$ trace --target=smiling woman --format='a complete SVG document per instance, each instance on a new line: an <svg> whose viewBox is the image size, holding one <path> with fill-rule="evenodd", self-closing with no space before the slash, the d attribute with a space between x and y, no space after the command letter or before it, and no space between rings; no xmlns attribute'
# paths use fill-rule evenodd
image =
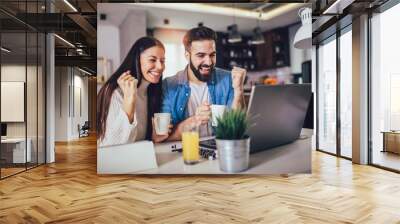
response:
<svg viewBox="0 0 400 224"><path fill-rule="evenodd" d="M102 146L131 143L140 140L147 140L160 141L164 140L167 136L160 136L153 134L152 121L153 114L160 111L161 95L161 79L165 66L165 52L163 44L157 39L149 37L142 37L136 41L133 45L124 61L117 70L110 78L101 89L98 95L97 112L97 136L100 147Z"/></svg>
<svg viewBox="0 0 400 224"><path fill-rule="evenodd" d="M159 46L155 47L152 47L143 51L143 52L140 57L140 62L141 70L145 79L146 80L151 83L156 84L160 81L161 76L165 66L164 48Z"/></svg>

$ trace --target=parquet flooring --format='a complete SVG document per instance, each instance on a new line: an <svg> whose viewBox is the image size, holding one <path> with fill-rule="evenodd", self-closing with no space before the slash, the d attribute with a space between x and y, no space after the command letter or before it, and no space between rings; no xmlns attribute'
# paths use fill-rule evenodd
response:
<svg viewBox="0 0 400 224"><path fill-rule="evenodd" d="M313 152L313 174L305 175L259 176L160 176L106 175L100 176L96 174L96 142L94 136L66 144L56 144L56 163L39 167L21 174L0 181L0 223L212 223L372 223L400 223L400 175L368 166L352 165L351 162L318 152Z"/></svg>
<svg viewBox="0 0 400 224"><path fill-rule="evenodd" d="M3 176L6 177L14 174L25 170L25 166L24 168L1 168L1 174L3 178Z"/></svg>

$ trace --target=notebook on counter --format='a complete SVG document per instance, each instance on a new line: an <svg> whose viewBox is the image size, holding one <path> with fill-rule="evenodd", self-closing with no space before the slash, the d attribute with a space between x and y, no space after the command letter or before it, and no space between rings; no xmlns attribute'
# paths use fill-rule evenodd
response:
<svg viewBox="0 0 400 224"><path fill-rule="evenodd" d="M102 147L98 147L97 156L97 174L132 174L139 171L147 170L157 168L157 165L153 141L140 141L135 143L119 145Z"/></svg>

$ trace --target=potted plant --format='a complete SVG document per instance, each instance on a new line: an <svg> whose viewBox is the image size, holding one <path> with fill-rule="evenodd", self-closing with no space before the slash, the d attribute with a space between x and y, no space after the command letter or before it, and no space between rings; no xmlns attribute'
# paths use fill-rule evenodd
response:
<svg viewBox="0 0 400 224"><path fill-rule="evenodd" d="M246 133L249 125L245 112L241 110L229 110L224 113L221 117L217 117L217 125L215 130L216 138L216 145L218 153L219 165L221 170L225 172L234 173L243 171L248 169L249 164L249 160L250 138Z"/></svg>

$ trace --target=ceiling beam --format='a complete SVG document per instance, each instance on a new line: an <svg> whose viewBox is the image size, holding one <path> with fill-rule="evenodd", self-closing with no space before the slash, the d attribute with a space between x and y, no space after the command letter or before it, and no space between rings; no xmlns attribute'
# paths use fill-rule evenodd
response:
<svg viewBox="0 0 400 224"><path fill-rule="evenodd" d="M58 66L76 66L87 67L94 71L98 70L97 69L97 59L93 57L87 56L55 56L55 65Z"/></svg>
<svg viewBox="0 0 400 224"><path fill-rule="evenodd" d="M97 32L96 30L82 15L78 14L68 14L67 16L83 29L91 38L96 38L97 34Z"/></svg>
<svg viewBox="0 0 400 224"><path fill-rule="evenodd" d="M97 11L96 7L88 0L86 0L87 3L93 10L95 13Z"/></svg>

